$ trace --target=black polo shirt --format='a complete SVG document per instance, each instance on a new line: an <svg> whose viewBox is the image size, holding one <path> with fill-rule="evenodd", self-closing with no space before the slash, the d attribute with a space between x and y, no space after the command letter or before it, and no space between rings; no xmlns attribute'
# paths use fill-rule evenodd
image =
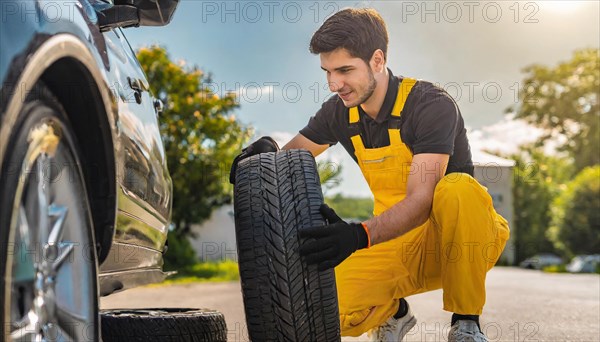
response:
<svg viewBox="0 0 600 342"><path fill-rule="evenodd" d="M450 95L441 88L429 82L419 80L412 89L405 104L399 123L402 141L407 145L414 155L422 153L433 153L448 154L450 158L446 174L454 172L463 172L473 175L473 168L470 149L462 116L458 107ZM335 94L323 104L320 110L310 119L308 125L299 131L305 137L317 144L325 144L334 145L339 141L356 162L357 161L350 137L357 131L355 126L349 125L349 114L341 99ZM388 89L382 106L375 120L368 116L359 105L360 121L358 125L364 144L366 148L376 148L389 145L388 124L402 77L395 77L388 68L389 76Z"/></svg>

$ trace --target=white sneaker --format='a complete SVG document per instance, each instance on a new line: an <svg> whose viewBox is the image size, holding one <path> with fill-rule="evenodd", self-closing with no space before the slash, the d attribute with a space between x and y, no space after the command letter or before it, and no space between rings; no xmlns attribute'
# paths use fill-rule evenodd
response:
<svg viewBox="0 0 600 342"><path fill-rule="evenodd" d="M469 320L458 320L451 328L449 332L448 338L448 342L488 342L486 337L479 329L476 322Z"/></svg>
<svg viewBox="0 0 600 342"><path fill-rule="evenodd" d="M413 314L409 305L406 315L398 319L396 319L392 316L382 325L369 331L368 336L370 337L370 341L379 342L401 342L403 338L411 328L415 326L417 322L416 318Z"/></svg>

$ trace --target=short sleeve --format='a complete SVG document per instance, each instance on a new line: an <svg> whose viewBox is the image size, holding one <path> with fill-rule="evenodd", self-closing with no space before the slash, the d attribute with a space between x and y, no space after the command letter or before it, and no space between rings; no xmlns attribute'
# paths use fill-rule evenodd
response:
<svg viewBox="0 0 600 342"><path fill-rule="evenodd" d="M459 110L454 100L443 89L433 86L425 92L415 108L413 115L413 125L415 140L413 146L413 154L428 153L435 153L453 155L456 132L458 122L460 115Z"/></svg>
<svg viewBox="0 0 600 342"><path fill-rule="evenodd" d="M320 145L334 145L338 142L338 138L335 135L331 127L335 126L336 102L336 98L331 98L323 104L321 108L317 111L315 115L310 118L308 124L298 132L313 142Z"/></svg>

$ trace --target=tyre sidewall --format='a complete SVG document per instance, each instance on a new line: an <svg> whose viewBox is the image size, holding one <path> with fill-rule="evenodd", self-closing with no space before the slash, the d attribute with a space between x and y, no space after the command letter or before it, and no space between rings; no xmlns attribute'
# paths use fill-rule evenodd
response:
<svg viewBox="0 0 600 342"><path fill-rule="evenodd" d="M223 314L215 310L203 309L168 308L150 308L146 309L110 309L101 311L103 336L107 341L126 342L133 340L140 341L197 341L223 342L227 340L228 331Z"/></svg>
<svg viewBox="0 0 600 342"><path fill-rule="evenodd" d="M86 211L88 224L85 228L91 245L95 246L90 206L84 179L80 162L82 158L72 129L62 106L53 96L47 88L40 84L35 87L36 91L28 95L17 118L11 135L8 142L0 176L0 275L0 323L0 335L3 339L8 330L9 322L5 315L6 268L9 250L8 246L12 211L21 172L21 166L29 147L28 136L31 128L44 120L51 119L60 123L62 134L61 144L65 144L67 152L71 155L76 169L72 173L80 184L81 192L79 196ZM90 248L90 256L93 261L92 271L93 277L94 297L93 304L95 312L95 326L91 338L95 341L99 340L98 288L97 279L97 260L95 248Z"/></svg>

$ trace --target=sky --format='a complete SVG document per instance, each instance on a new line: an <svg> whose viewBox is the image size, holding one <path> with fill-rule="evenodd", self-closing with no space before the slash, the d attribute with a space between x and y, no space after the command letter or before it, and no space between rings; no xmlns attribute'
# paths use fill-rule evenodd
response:
<svg viewBox="0 0 600 342"><path fill-rule="evenodd" d="M331 94L328 89L318 56L310 54L308 47L312 35L329 15L344 7L371 7L379 11L387 24L389 35L388 66L394 74L426 80L441 85L457 101L467 127L472 148L508 153L516 151L518 144L533 140L539 132L506 114L506 109L517 103L517 93L522 90L523 68L532 64L555 65L570 58L575 49L600 47L600 1L420 1L213 1L182 0L171 23L164 27L126 28L125 33L133 49L156 44L166 47L172 59L191 66L195 65L212 76L213 82L208 86L220 95L232 90L238 93L241 106L234 114L239 120L254 127L257 136L271 135L282 145L298 132ZM319 157L342 165L342 184L325 195L339 192L349 196L370 196L369 190L357 166L338 144Z"/></svg>

